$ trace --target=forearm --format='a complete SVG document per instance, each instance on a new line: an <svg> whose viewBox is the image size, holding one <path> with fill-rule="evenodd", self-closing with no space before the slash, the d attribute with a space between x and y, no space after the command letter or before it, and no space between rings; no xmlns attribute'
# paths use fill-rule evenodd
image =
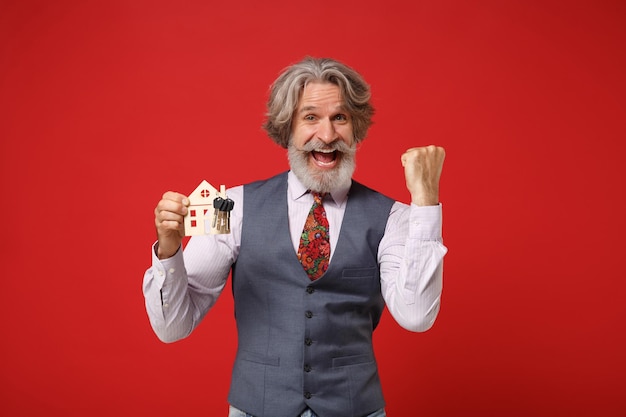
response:
<svg viewBox="0 0 626 417"><path fill-rule="evenodd" d="M183 254L181 249L171 258L159 260L153 248L153 266L145 272L143 286L146 308L152 328L162 342L173 342L186 337L191 333L214 304L224 288L231 264L228 257L216 255L210 257L206 251L208 246L215 246L199 239L192 243L193 238ZM218 260L207 266L207 258L218 258Z"/></svg>
<svg viewBox="0 0 626 417"><path fill-rule="evenodd" d="M393 212L380 248L381 288L388 308L395 320L404 328L411 331L427 331L433 324L439 311L442 290L443 268L443 259L447 251L441 240L441 206L418 208L414 206Z"/></svg>
<svg viewBox="0 0 626 417"><path fill-rule="evenodd" d="M164 342L173 342L181 339L189 335L194 326L193 314L190 308L190 297L188 291L188 279L185 272L184 263L181 249L171 258L160 260L154 253L157 248L153 248L153 259L152 266L146 272L144 276L143 289L146 308L151 325L158 338Z"/></svg>

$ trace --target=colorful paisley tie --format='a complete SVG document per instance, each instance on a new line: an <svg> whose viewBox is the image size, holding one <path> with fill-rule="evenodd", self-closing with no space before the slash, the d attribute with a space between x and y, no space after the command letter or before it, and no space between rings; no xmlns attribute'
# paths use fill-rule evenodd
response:
<svg viewBox="0 0 626 417"><path fill-rule="evenodd" d="M312 281L322 276L328 268L330 255L330 244L328 231L329 226L325 210L321 202L326 194L313 193L314 203L309 211L301 237L298 253L298 258L304 269Z"/></svg>

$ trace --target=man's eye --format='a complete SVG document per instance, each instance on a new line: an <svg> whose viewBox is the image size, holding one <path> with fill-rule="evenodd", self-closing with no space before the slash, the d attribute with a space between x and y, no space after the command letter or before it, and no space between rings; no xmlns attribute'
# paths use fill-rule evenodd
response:
<svg viewBox="0 0 626 417"><path fill-rule="evenodd" d="M341 121L345 121L347 120L347 116L343 114L339 114L335 116L335 120Z"/></svg>
<svg viewBox="0 0 626 417"><path fill-rule="evenodd" d="M311 121L315 120L315 116L313 115L307 115L306 117L305 115L305 120L310 121Z"/></svg>

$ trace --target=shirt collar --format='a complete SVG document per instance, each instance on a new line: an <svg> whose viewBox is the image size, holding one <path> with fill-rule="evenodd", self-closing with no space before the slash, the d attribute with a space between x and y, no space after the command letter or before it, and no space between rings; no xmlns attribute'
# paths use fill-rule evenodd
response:
<svg viewBox="0 0 626 417"><path fill-rule="evenodd" d="M288 184L289 196L292 200L297 201L309 192L309 191L299 180L293 172L294 171L289 171L288 176ZM351 186L351 182L347 185L330 191L330 196L336 205L340 208L344 206L347 200L348 193Z"/></svg>

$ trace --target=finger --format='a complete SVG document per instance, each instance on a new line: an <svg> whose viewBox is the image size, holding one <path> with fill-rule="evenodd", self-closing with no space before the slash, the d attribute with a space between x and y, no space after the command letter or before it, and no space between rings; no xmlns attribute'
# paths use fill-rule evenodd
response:
<svg viewBox="0 0 626 417"><path fill-rule="evenodd" d="M407 163L408 163L416 158L414 148L413 148L404 152L401 156L401 162L403 167L406 167Z"/></svg>
<svg viewBox="0 0 626 417"><path fill-rule="evenodd" d="M163 196L162 199L165 200L170 200L181 204L185 206L189 206L190 203L186 195L171 191L167 191Z"/></svg>
<svg viewBox="0 0 626 417"><path fill-rule="evenodd" d="M164 212L155 218L155 224L159 237L163 235L171 235L172 232L176 232L183 237L184 233L184 218L169 212Z"/></svg>
<svg viewBox="0 0 626 417"><path fill-rule="evenodd" d="M430 145L425 147L415 147L407 149L401 156L401 161L403 166L406 166L407 162L416 160L422 158L426 157L430 157L443 160L445 157L445 148L433 145Z"/></svg>
<svg viewBox="0 0 626 417"><path fill-rule="evenodd" d="M401 157L402 166L405 167L409 164L415 162L423 153L423 148L411 148L406 151L405 152Z"/></svg>
<svg viewBox="0 0 626 417"><path fill-rule="evenodd" d="M187 208L182 202L164 198L164 199L160 200L156 208L156 214L163 212L171 212L183 216L187 214Z"/></svg>
<svg viewBox="0 0 626 417"><path fill-rule="evenodd" d="M172 220L165 220L161 221L157 221L157 230L162 231L160 232L173 231L179 231L183 228L183 224L180 222Z"/></svg>
<svg viewBox="0 0 626 417"><path fill-rule="evenodd" d="M160 211L156 213L156 217L157 221L161 222L168 221L175 221L181 224L184 220L184 216L181 215L170 211Z"/></svg>

